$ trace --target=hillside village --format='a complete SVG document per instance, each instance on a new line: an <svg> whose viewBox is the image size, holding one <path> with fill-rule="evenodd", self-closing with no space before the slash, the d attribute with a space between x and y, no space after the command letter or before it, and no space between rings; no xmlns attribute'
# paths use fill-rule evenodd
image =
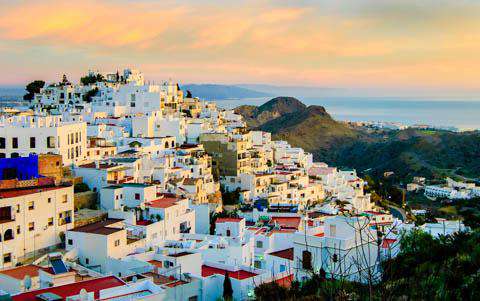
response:
<svg viewBox="0 0 480 301"><path fill-rule="evenodd" d="M139 70L128 69L104 74L90 72L77 83L71 83L65 75L60 82L42 86L30 96L30 107L4 109L0 118L0 293L14 300L217 300L225 296L225 287L231 286L233 300L255 300L255 287L271 282L287 288L294 281L305 281L316 272L324 273L328 278L368 283L381 277L381 262L397 255L402 234L419 228L435 237L467 230L461 221L440 220L418 226L403 217L398 218L374 202L365 188L366 182L353 170L343 170L322 162L315 162L312 154L283 140L274 140L270 132L249 129L242 115L219 107L217 103L195 97L171 80L160 84L150 84Z"/></svg>

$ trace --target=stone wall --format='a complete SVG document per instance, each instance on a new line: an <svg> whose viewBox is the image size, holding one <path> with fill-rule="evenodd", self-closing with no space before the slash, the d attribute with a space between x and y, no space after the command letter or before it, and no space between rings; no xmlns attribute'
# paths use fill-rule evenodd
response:
<svg viewBox="0 0 480 301"><path fill-rule="evenodd" d="M87 192L75 193L74 196L74 206L75 210L86 208L95 208L97 203L98 195L96 192L90 191L85 191Z"/></svg>

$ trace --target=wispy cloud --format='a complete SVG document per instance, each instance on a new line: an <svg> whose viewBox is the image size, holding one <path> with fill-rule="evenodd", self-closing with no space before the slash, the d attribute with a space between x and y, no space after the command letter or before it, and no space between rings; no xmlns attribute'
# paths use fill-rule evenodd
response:
<svg viewBox="0 0 480 301"><path fill-rule="evenodd" d="M139 65L153 77L173 76L186 81L257 81L275 83L388 86L420 85L433 86L451 85L460 89L474 87L480 75L480 5L472 1L428 0L424 1L402 0L380 2L371 0L349 1L228 1L222 2L202 0L194 1L98 1L88 0L76 2L55 0L16 2L0 0L0 65L14 77L0 79L4 82L30 77L40 72L35 71L25 74L28 69L40 68L47 79L56 76L61 72L71 72L76 76L90 66L101 69L115 68L119 65Z"/></svg>

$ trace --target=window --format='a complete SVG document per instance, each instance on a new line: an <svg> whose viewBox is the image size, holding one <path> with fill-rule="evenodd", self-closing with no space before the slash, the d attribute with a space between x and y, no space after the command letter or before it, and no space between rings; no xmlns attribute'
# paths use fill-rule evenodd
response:
<svg viewBox="0 0 480 301"><path fill-rule="evenodd" d="M261 261L257 260L255 260L254 263L254 267L257 269L261 269L262 265Z"/></svg>
<svg viewBox="0 0 480 301"><path fill-rule="evenodd" d="M330 227L330 235L331 237L335 237L336 235L336 225L331 224Z"/></svg>
<svg viewBox="0 0 480 301"><path fill-rule="evenodd" d="M29 222L28 226L29 230L30 231L34 231L35 227L35 223L33 222Z"/></svg>
<svg viewBox="0 0 480 301"><path fill-rule="evenodd" d="M114 243L115 247L121 246L120 245L120 240L118 239L117 240L116 239Z"/></svg>
<svg viewBox="0 0 480 301"><path fill-rule="evenodd" d="M16 148L14 149L18 148L18 139L17 137L13 137L12 140L12 148Z"/></svg>
<svg viewBox="0 0 480 301"><path fill-rule="evenodd" d="M16 207L16 213L20 213L20 204L17 204Z"/></svg>
<svg viewBox="0 0 480 301"><path fill-rule="evenodd" d="M13 230L11 229L7 229L4 234L4 241L6 241L14 239L13 232Z"/></svg>
<svg viewBox="0 0 480 301"><path fill-rule="evenodd" d="M263 241L256 241L256 247L259 248L263 248Z"/></svg>
<svg viewBox="0 0 480 301"><path fill-rule="evenodd" d="M21 229L20 225L17 225L16 233L19 234L21 234Z"/></svg>
<svg viewBox="0 0 480 301"><path fill-rule="evenodd" d="M4 149L6 148L6 144L5 139L4 137L0 137L0 149Z"/></svg>
<svg viewBox="0 0 480 301"><path fill-rule="evenodd" d="M231 231L228 229L226 232L226 236L229 236L227 237L231 236Z"/></svg>
<svg viewBox="0 0 480 301"><path fill-rule="evenodd" d="M282 264L281 263L279 272L283 272L286 271L286 266Z"/></svg>
<svg viewBox="0 0 480 301"><path fill-rule="evenodd" d="M67 203L68 202L68 198L67 194L64 194L62 197L62 203Z"/></svg>
<svg viewBox="0 0 480 301"><path fill-rule="evenodd" d="M28 208L29 210L33 210L35 208L34 203L34 201L29 201L28 204Z"/></svg>
<svg viewBox="0 0 480 301"><path fill-rule="evenodd" d="M139 193L135 193L135 200L140 200L140 194Z"/></svg>
<svg viewBox="0 0 480 301"><path fill-rule="evenodd" d="M50 196L47 200L48 203L51 203L52 198L51 200Z"/></svg>
<svg viewBox="0 0 480 301"><path fill-rule="evenodd" d="M10 157L13 158L18 158L20 156L19 153L13 152L15 153L11 153Z"/></svg>
<svg viewBox="0 0 480 301"><path fill-rule="evenodd" d="M54 222L54 221L53 217L49 217L51 218L48 218L48 226L53 226Z"/></svg>
<svg viewBox="0 0 480 301"><path fill-rule="evenodd" d="M47 138L47 148L54 148L55 146L55 137L51 136L50 136L48 137Z"/></svg>
<svg viewBox="0 0 480 301"><path fill-rule="evenodd" d="M36 141L35 137L30 137L30 148L35 148L36 146Z"/></svg>
<svg viewBox="0 0 480 301"><path fill-rule="evenodd" d="M6 263L11 263L12 259L11 253L7 253L6 254L5 253L3 257L3 261L4 265Z"/></svg>
<svg viewBox="0 0 480 301"><path fill-rule="evenodd" d="M72 239L68 239L68 245L73 245L73 240Z"/></svg>
<svg viewBox="0 0 480 301"><path fill-rule="evenodd" d="M85 261L86 264L89 264L89 258L86 258Z"/></svg>
<svg viewBox="0 0 480 301"><path fill-rule="evenodd" d="M311 252L310 252L306 250L302 252L302 268L307 270L311 270L312 268L312 263Z"/></svg>

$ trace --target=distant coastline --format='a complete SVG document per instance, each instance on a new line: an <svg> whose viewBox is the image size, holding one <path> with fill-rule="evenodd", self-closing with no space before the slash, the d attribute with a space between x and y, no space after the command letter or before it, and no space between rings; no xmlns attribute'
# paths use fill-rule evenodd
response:
<svg viewBox="0 0 480 301"><path fill-rule="evenodd" d="M331 113L334 118L340 121L398 123L408 126L416 124L426 124L442 128L454 127L460 130L467 130L480 129L480 100L466 100L430 99L423 97L413 98L397 97L362 97L340 96L329 96L321 94L313 97L311 93L305 96L289 95L296 97L308 105L322 105ZM254 90L255 85L224 85L202 84L186 84L181 87L187 89L192 89L193 96L197 96L203 99L217 101L219 106L226 108L233 108L245 104L258 106L273 98L274 92L265 88L260 91ZM20 103L25 92L24 87L20 86L0 86L0 106L11 105L16 105ZM315 92L327 91L334 93L335 89L325 89ZM281 89L278 93L285 93L289 92Z"/></svg>
<svg viewBox="0 0 480 301"><path fill-rule="evenodd" d="M431 100L420 100L384 98L348 97L297 97L303 102L308 105L319 105L324 106L327 110L336 120L343 121L381 122L398 123L410 126L417 124L425 124L441 128L447 128L454 127L462 131L480 129L480 101L442 100L443 101ZM223 99L218 101L219 106L226 108L234 108L240 105L254 105L258 106L268 101L270 98L248 98L236 100Z"/></svg>

